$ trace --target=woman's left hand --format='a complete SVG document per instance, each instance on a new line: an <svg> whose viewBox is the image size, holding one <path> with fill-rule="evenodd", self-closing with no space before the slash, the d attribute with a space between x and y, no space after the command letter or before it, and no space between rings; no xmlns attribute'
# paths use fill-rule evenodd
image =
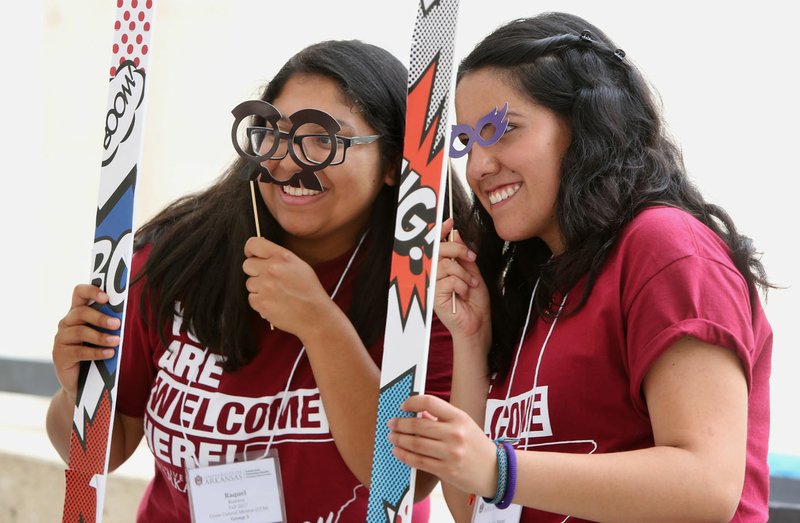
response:
<svg viewBox="0 0 800 523"><path fill-rule="evenodd" d="M251 307L263 318L269 321L274 327L299 336L324 312L325 307L335 306L310 266L290 251L264 238L252 237L247 242L245 246L246 259L243 264L243 270L249 277L246 282L246 287L249 293L248 300Z"/></svg>
<svg viewBox="0 0 800 523"><path fill-rule="evenodd" d="M494 497L497 486L497 468L496 447L469 415L438 397L426 395L416 395L405 401L401 407L403 411L428 414L421 417L396 418L389 421L389 440L395 447L392 452L400 461L412 467L431 473L447 483L466 493L473 493L488 497Z"/></svg>

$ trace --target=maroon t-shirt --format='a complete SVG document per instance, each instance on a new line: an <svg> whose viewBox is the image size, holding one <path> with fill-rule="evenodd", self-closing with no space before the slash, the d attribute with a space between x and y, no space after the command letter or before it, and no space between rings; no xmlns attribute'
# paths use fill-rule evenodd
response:
<svg viewBox="0 0 800 523"><path fill-rule="evenodd" d="M772 332L759 302L752 306L746 282L731 261L728 247L708 228L685 212L663 206L642 211L625 229L597 279L586 304L576 315L560 315L542 352L542 348L553 322L531 321L516 368L502 383L494 383L488 397L484 430L492 437L522 437L519 448L534 450L588 454L624 451L654 446L653 435L641 382L657 358L685 335L734 351L741 361L749 388L746 475L742 497L733 522L765 521L768 517L768 491L769 379L771 362ZM524 508L522 522L563 521L565 517ZM583 289L583 281L567 297L566 308L577 301ZM502 408L512 382L506 410Z"/></svg>
<svg viewBox="0 0 800 523"><path fill-rule="evenodd" d="M271 448L278 451L287 518L291 522L364 522L369 492L349 470L336 448L308 359L302 355L286 392L288 378L302 348L299 338L279 330L271 330L265 321L259 332L260 351L251 363L233 373L223 371L217 356L209 352L186 331L178 314L168 334L168 350L163 346L156 330L145 322L139 313L141 282L130 289L123 354L121 360L117 411L127 416L144 418L145 438L155 458L155 474L140 505L137 520L143 522L190 522L185 471L186 466L222 464L262 455L272 436ZM452 360L452 345L448 331L436 320L432 328L426 391L445 399L449 397ZM330 295L341 276L350 257L350 253L313 267L320 281ZM344 310L348 310L360 260L360 254L344 280L334 300ZM132 274L138 274L150 252L148 247L134 255ZM384 341L380 340L368 349L374 361L380 366ZM427 504L416 509L414 514L426 514Z"/></svg>

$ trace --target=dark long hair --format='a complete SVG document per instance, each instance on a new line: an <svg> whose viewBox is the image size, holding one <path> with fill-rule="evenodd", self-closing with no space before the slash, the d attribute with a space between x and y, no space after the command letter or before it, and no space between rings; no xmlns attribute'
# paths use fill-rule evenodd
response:
<svg viewBox="0 0 800 523"><path fill-rule="evenodd" d="M152 250L142 275L146 280L144 291L152 309L150 321L155 322L166 344L164 328L171 321L176 301L181 303L185 324L190 325L200 342L214 352L225 356L225 369L234 370L250 362L257 353L255 326L259 319L248 303L242 264L244 260L243 247L248 238L255 235L248 184L239 178L246 161L238 159L210 188L175 201L139 229L136 236L136 248L152 243ZM382 168L394 167L398 177L401 164L407 87L407 71L401 62L382 48L354 40L323 42L309 46L288 60L265 89L261 99L272 103L293 75L301 73L318 74L335 80L346 97L382 137L379 142ZM364 261L357 277L349 316L365 345L370 346L382 335L385 321L397 186L384 185L372 207L369 234L364 246ZM258 197L261 226L269 238L279 242L283 231Z"/></svg>
<svg viewBox="0 0 800 523"><path fill-rule="evenodd" d="M766 291L771 285L750 239L740 234L725 209L707 202L687 176L680 151L666 133L658 105L640 72L601 30L577 16L561 13L546 13L538 16L509 22L485 38L460 64L458 79L479 69L492 68L505 75L520 93L569 120L573 140L562 160L560 188L557 197L557 218L566 251L555 258L543 240L537 238L506 243L497 234L490 216L474 198L472 211L482 233L475 239L479 266L488 285L492 301L493 343L489 358L490 369L503 376L508 372L516 340L520 336L527 308L519 305L527 302L536 280L540 279L535 302L536 315L547 318L554 313L554 293L569 291L584 275L587 281L579 301L564 314L574 314L583 306L606 259L625 225L647 206L666 205L686 210L715 232L731 248L734 263L753 290L750 299L756 299L756 285Z"/></svg>

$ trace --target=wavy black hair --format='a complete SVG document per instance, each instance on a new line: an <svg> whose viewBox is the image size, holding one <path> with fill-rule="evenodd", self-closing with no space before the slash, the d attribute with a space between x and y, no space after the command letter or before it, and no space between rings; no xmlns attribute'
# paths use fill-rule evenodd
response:
<svg viewBox="0 0 800 523"><path fill-rule="evenodd" d="M752 289L751 299L757 299L756 286L766 291L771 286L751 240L739 233L725 209L707 202L688 178L679 149L668 136L655 97L639 71L601 30L580 17L564 13L545 13L535 17L514 20L502 26L481 41L459 66L458 80L475 71L490 68L504 74L520 93L568 120L573 138L562 160L556 211L565 252L555 257L541 238L507 243L498 236L488 212L473 198L472 210L480 235L474 238L480 269L491 293L493 342L489 356L490 370L504 376L509 370L516 340L520 336L527 309L518 304L526 303L538 277L540 281L535 300L535 314L549 319L557 309L553 295L570 290L584 275L588 279L579 301L563 314L575 314L585 303L596 279L623 228L645 207L663 204L686 210L714 231L732 250L734 263Z"/></svg>
<svg viewBox="0 0 800 523"><path fill-rule="evenodd" d="M186 324L191 326L199 341L213 352L223 355L226 370L234 370L250 362L258 351L255 325L261 320L247 303L246 276L242 270L244 244L255 232L248 184L239 178L247 163L240 158L230 166L217 182L207 189L175 201L139 229L136 235L136 248L152 243L153 248L142 274L145 279L144 291L153 311L150 320L161 327L162 341L166 342L163 326L171 321L176 301L181 303ZM333 79L341 88L344 95L382 137L379 142L382 168L393 168L399 178L402 155L407 88L407 71L403 64L384 49L356 40L344 41L327 41L309 46L290 58L265 88L260 99L272 103L293 75L304 73L318 74ZM370 346L384 333L395 210L398 187L384 185L372 207L369 233L364 245L364 260L356 280L351 308L347 313L365 345ZM280 242L282 230L259 197L258 213L262 221L261 226L271 240ZM457 202L463 210L468 206L466 193L459 187Z"/></svg>

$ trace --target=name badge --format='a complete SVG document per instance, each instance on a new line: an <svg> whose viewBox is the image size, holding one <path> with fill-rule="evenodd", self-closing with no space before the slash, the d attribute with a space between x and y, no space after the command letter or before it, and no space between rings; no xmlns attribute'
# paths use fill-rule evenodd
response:
<svg viewBox="0 0 800 523"><path fill-rule="evenodd" d="M248 523L282 523L286 522L279 464L277 454L273 450L267 458L255 461L247 461L193 469L187 469L188 489L192 523L234 523L244 521Z"/></svg>
<svg viewBox="0 0 800 523"><path fill-rule="evenodd" d="M484 502L481 496L477 496L473 510L472 519L472 523L518 523L521 517L522 505L513 504L505 509L499 509L495 505Z"/></svg>

